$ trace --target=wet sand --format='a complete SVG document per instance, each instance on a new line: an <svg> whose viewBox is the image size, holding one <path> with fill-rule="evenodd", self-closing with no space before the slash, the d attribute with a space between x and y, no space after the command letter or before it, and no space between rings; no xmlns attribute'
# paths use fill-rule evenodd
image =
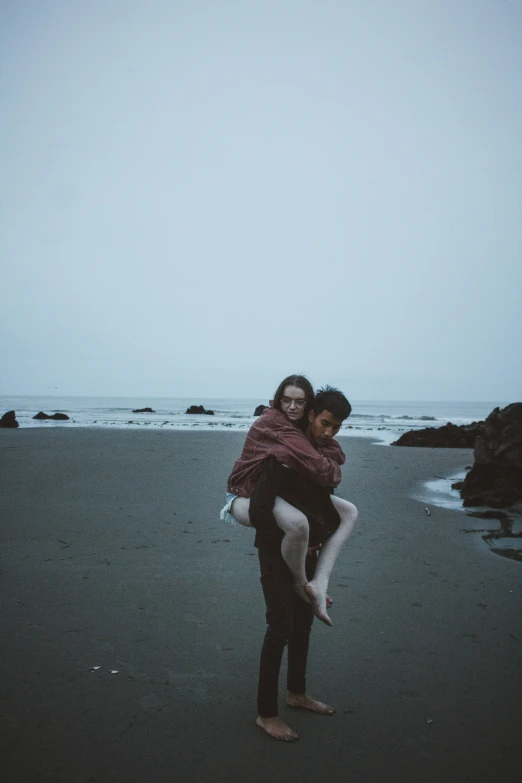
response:
<svg viewBox="0 0 522 783"><path fill-rule="evenodd" d="M218 522L226 478L244 440L244 434L73 430L0 430L1 514L2 518L1 769L8 783L170 781L318 781L380 783L510 783L520 779L520 755L522 626L520 612L522 564L491 554L478 536L461 532L473 526L463 513L432 507L429 518L422 503L407 497L423 480L452 474L471 462L471 451L388 448L360 439L341 439L348 458L339 494L359 506L360 521L337 565L331 583L333 629L314 624L309 664L309 693L336 706L334 717L321 717L284 708L281 688L281 715L302 737L294 744L275 743L254 726L257 664L264 630L264 611L252 531Z"/></svg>

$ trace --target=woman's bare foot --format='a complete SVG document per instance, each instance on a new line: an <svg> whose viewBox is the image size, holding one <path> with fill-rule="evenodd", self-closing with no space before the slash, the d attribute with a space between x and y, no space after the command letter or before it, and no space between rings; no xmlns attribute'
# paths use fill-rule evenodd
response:
<svg viewBox="0 0 522 783"><path fill-rule="evenodd" d="M336 711L328 705L313 699L306 694L295 694L288 692L287 703L289 707L309 710L318 714L327 715L331 715Z"/></svg>
<svg viewBox="0 0 522 783"><path fill-rule="evenodd" d="M309 604L313 603L312 602L308 594L306 589L307 587L307 583L300 584L294 581L293 586L294 590L299 596L304 601Z"/></svg>
<svg viewBox="0 0 522 783"><path fill-rule="evenodd" d="M306 589L307 585L299 585L295 583L293 586L296 593L307 603L312 605L312 601ZM331 608L334 602L330 596L326 595L326 609Z"/></svg>
<svg viewBox="0 0 522 783"><path fill-rule="evenodd" d="M258 716L255 723L270 736L275 739L281 741L290 742L299 739L298 735L292 730L278 717L272 717L266 718Z"/></svg>
<svg viewBox="0 0 522 783"><path fill-rule="evenodd" d="M327 595L321 591L312 582L305 585L304 589L308 596L312 605L313 611L315 616L331 627L333 624L327 613Z"/></svg>

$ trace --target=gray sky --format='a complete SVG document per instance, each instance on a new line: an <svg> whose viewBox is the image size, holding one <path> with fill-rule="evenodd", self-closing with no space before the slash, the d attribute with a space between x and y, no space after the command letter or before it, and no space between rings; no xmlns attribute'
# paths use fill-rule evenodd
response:
<svg viewBox="0 0 522 783"><path fill-rule="evenodd" d="M353 399L522 400L522 0L69 0L0 0L1 286L0 393L267 397L285 374L303 371L315 385L334 382Z"/></svg>

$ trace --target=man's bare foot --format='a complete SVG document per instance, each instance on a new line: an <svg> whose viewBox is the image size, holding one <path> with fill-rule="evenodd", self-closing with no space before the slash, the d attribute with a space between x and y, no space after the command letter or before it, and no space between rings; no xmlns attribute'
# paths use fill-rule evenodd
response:
<svg viewBox="0 0 522 783"><path fill-rule="evenodd" d="M313 611L315 616L331 627L333 624L326 611L327 605L327 599L326 594L319 591L316 586L309 582L304 588L304 589L308 596L312 605Z"/></svg>
<svg viewBox="0 0 522 783"><path fill-rule="evenodd" d="M318 714L327 715L332 715L336 711L328 705L313 699L306 694L295 694L288 692L287 705L293 708L297 708L309 710Z"/></svg>
<svg viewBox="0 0 522 783"><path fill-rule="evenodd" d="M299 739L298 735L292 730L278 717L272 717L266 718L258 716L255 723L270 736L275 739L280 741L291 742Z"/></svg>

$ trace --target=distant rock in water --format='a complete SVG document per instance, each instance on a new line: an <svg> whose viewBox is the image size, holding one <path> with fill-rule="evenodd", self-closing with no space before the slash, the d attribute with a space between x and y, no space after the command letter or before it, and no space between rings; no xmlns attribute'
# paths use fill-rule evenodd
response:
<svg viewBox="0 0 522 783"><path fill-rule="evenodd" d="M148 407L145 408L132 410L132 413L155 413L155 412L152 408Z"/></svg>
<svg viewBox="0 0 522 783"><path fill-rule="evenodd" d="M18 428L19 424L16 419L15 411L8 411L1 417L0 422L0 427L5 428Z"/></svg>
<svg viewBox="0 0 522 783"><path fill-rule="evenodd" d="M56 413L49 415L41 411L32 418L38 420L69 420L69 418L66 414L62 413Z"/></svg>
<svg viewBox="0 0 522 783"><path fill-rule="evenodd" d="M210 410L205 410L203 406L201 405L192 405L186 410L186 414L197 414L214 415L214 411Z"/></svg>
<svg viewBox="0 0 522 783"><path fill-rule="evenodd" d="M257 406L254 412L254 416L259 416L266 410L268 406L260 404L260 405Z"/></svg>
<svg viewBox="0 0 522 783"><path fill-rule="evenodd" d="M474 464L460 487L460 493L464 506L489 506L493 508L505 508L522 499L522 401L508 405L502 409L496 407L487 418L474 446Z"/></svg>
<svg viewBox="0 0 522 783"><path fill-rule="evenodd" d="M435 421L437 417L425 415L417 417L415 416L406 415L402 415L402 416L395 417L399 420L412 420L431 421Z"/></svg>
<svg viewBox="0 0 522 783"><path fill-rule="evenodd" d="M473 448L476 440L483 428L485 422L473 422L472 424L459 426L449 423L439 428L431 427L407 432L401 435L399 439L391 444L395 446L423 447L438 448Z"/></svg>

